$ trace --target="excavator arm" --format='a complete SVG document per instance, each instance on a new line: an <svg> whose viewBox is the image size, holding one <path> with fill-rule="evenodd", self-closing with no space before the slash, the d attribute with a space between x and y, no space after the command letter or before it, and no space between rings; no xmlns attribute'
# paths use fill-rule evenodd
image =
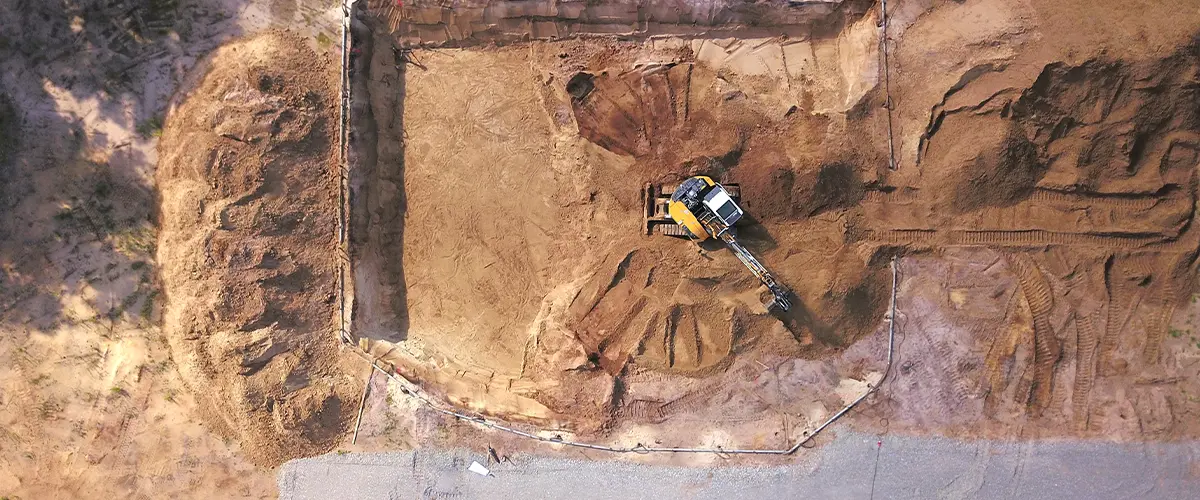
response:
<svg viewBox="0 0 1200 500"><path fill-rule="evenodd" d="M768 288L773 297L765 304L768 311L777 308L785 312L790 309L789 292L751 253L737 241L731 226L741 219L743 213L734 200L736 191L732 194L708 176L692 176L674 189L669 201L660 203L651 184L645 190L647 203L646 213L647 217L646 230L648 235L653 225L661 220L650 218L665 209L681 234L698 243L711 237L721 239L734 255Z"/></svg>
<svg viewBox="0 0 1200 500"><path fill-rule="evenodd" d="M706 213L700 217L700 221L711 234L721 239L735 256L766 286L773 296L772 300L765 305L768 310L777 307L784 312L790 310L790 302L788 298L789 290L778 282L770 271L754 257L752 253L738 242L730 227L719 218L710 213Z"/></svg>
<svg viewBox="0 0 1200 500"><path fill-rule="evenodd" d="M773 296L772 301L765 304L768 310L776 307L785 312L789 310L790 304L788 297L788 290L781 285L767 269L744 247L727 231L721 238L736 257L766 286Z"/></svg>

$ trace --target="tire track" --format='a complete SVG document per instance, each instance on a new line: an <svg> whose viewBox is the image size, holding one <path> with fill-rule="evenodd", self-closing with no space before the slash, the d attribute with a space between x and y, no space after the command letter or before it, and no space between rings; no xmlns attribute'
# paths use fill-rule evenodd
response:
<svg viewBox="0 0 1200 500"><path fill-rule="evenodd" d="M1106 286L1109 292L1105 330L1098 346L1097 365L1100 375L1112 375L1115 371L1114 358L1120 334L1125 328L1134 311L1138 308L1143 298L1145 288L1141 286L1130 286L1129 277L1138 275L1137 269L1142 268L1142 273L1146 273L1144 264L1136 262L1137 257L1130 258L1111 256L1106 264L1105 275ZM1135 269L1132 273L1128 269Z"/></svg>
<svg viewBox="0 0 1200 500"><path fill-rule="evenodd" d="M1072 408L1077 430L1086 430L1089 419L1089 411L1090 394L1094 381L1096 369L1096 356L1097 338L1095 328L1095 316L1098 312L1091 315L1076 315L1074 319L1077 337L1077 348L1076 371L1072 397Z"/></svg>
<svg viewBox="0 0 1200 500"><path fill-rule="evenodd" d="M722 396L727 400L727 395L722 395L723 387L720 385L700 390L690 391L682 396L666 403L661 406L659 410L664 419L677 415L684 414L696 413L708 407L717 405L710 404L715 397Z"/></svg>
<svg viewBox="0 0 1200 500"><path fill-rule="evenodd" d="M945 246L1041 247L1055 245L1079 246L1121 249L1135 249L1170 241L1172 236L1162 234L1135 233L1117 234L1067 233L1036 229L1026 230L955 230L941 231L930 229L887 229L883 230L865 229L861 234L865 239L886 244L920 247Z"/></svg>
<svg viewBox="0 0 1200 500"><path fill-rule="evenodd" d="M1005 257L1009 265L1016 275L1022 291L1029 306L1033 321L1034 335L1034 375L1031 402L1031 408L1035 416L1040 416L1050 402L1054 369L1061 354L1061 348L1048 319L1054 302L1052 290L1032 258L1024 254L1011 254Z"/></svg>
<svg viewBox="0 0 1200 500"><path fill-rule="evenodd" d="M1162 284L1155 300L1152 301L1151 309L1146 316L1146 343L1143 353L1143 360L1148 365L1154 365L1159 363L1161 355L1161 348L1169 329L1170 320L1173 315L1177 302L1177 289L1173 282L1167 281Z"/></svg>
<svg viewBox="0 0 1200 500"><path fill-rule="evenodd" d="M1181 197L1168 194L1148 194L1131 196L1094 195L1079 193L1074 193L1049 189L1037 189L1026 199L1016 206L1043 205L1062 205L1066 208L1084 206L1095 208L1140 212L1152 209L1160 205L1185 200ZM889 191L869 190L864 193L863 202L868 203L883 204L887 203L906 204L929 201L922 198L920 190L897 188Z"/></svg>
<svg viewBox="0 0 1200 500"><path fill-rule="evenodd" d="M1135 211L1144 211L1155 207L1164 202L1169 202L1175 200L1170 196L1166 196L1155 194L1149 194L1138 196L1100 196L1043 189L1036 189L1029 199L1030 202L1053 203L1060 203L1070 206L1085 206L1093 208L1102 208Z"/></svg>
<svg viewBox="0 0 1200 500"><path fill-rule="evenodd" d="M999 404L1006 385L1006 378L1005 361L1014 356L1016 347L1019 342L1020 333L1021 329L1014 325L1013 318L1023 311L1023 304L1015 292L1010 297L1004 316L1005 320L1002 332L993 335L993 340L985 357L985 370L984 377L986 397L984 403L984 415L989 417L993 416Z"/></svg>
<svg viewBox="0 0 1200 500"><path fill-rule="evenodd" d="M663 411L663 405L660 401L640 400L634 400L622 406L618 412L618 418L631 420L635 422L660 423L668 417Z"/></svg>

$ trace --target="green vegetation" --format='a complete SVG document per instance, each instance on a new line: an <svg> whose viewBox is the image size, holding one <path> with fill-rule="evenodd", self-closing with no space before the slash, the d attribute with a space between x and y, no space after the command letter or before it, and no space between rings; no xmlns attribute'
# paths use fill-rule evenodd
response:
<svg viewBox="0 0 1200 500"><path fill-rule="evenodd" d="M152 290L147 295L142 305L140 313L141 317L146 320L150 320L153 314L155 300L159 292L156 290Z"/></svg>
<svg viewBox="0 0 1200 500"><path fill-rule="evenodd" d="M140 136L145 139L161 136L163 124L162 117L155 115L137 124L135 129Z"/></svg>
<svg viewBox="0 0 1200 500"><path fill-rule="evenodd" d="M147 257L153 254L156 249L156 232L154 227L148 223L142 223L121 229L113 234L114 245L119 252L131 258ZM131 265L131 269L139 270L146 264L139 259Z"/></svg>

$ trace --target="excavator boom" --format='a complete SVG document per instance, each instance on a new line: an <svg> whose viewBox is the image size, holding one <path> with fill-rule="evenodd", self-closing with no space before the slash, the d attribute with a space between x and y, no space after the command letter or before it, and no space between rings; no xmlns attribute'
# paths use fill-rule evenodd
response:
<svg viewBox="0 0 1200 500"><path fill-rule="evenodd" d="M721 237L733 254L766 286L773 296L773 301L767 304L768 311L774 306L785 312L790 309L790 302L787 297L787 291L761 263L730 234L727 233Z"/></svg>
<svg viewBox="0 0 1200 500"><path fill-rule="evenodd" d="M788 298L788 290L776 280L772 273L754 257L752 253L738 242L730 227L714 214L710 212L706 212L700 217L700 221L710 234L721 239L735 256L763 283L773 295L772 300L765 305L768 310L776 307L785 312L790 309L790 302Z"/></svg>

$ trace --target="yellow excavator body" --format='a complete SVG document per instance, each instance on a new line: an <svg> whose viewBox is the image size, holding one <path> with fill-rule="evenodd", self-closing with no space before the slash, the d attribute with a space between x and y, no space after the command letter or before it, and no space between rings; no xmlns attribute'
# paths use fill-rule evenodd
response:
<svg viewBox="0 0 1200 500"><path fill-rule="evenodd" d="M709 235L696 217L682 202L676 201L671 201L668 208L669 214L674 221L685 228L691 233L692 237L698 241L703 241L709 238Z"/></svg>
<svg viewBox="0 0 1200 500"><path fill-rule="evenodd" d="M668 209L668 213L675 222L688 230L696 241L705 241L711 236L698 219L696 215L691 212L683 202L674 200L669 203ZM711 177L705 176L694 176L709 186L717 185Z"/></svg>

